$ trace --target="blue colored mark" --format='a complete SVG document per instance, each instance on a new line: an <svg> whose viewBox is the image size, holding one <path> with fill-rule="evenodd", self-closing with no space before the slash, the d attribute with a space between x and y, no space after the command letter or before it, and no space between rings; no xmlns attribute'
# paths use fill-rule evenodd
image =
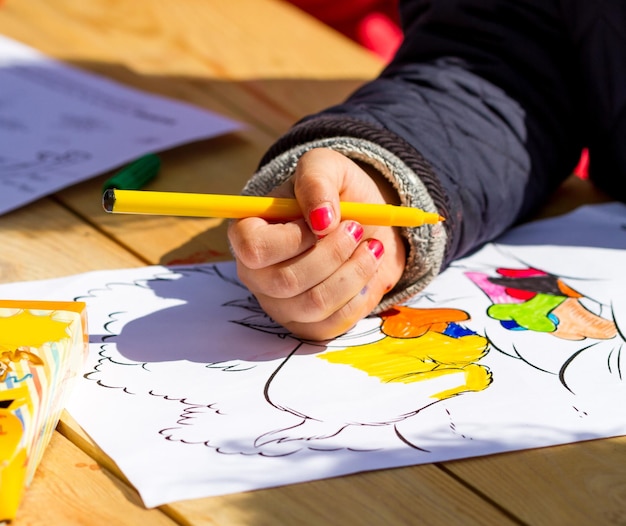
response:
<svg viewBox="0 0 626 526"><path fill-rule="evenodd" d="M443 334L450 337L455 338L460 338L464 336L475 335L475 332L456 323L450 322L444 331Z"/></svg>
<svg viewBox="0 0 626 526"><path fill-rule="evenodd" d="M530 330L525 327L521 326L514 320L499 320L502 327L508 330L515 331L523 331ZM555 326L559 324L558 318L552 313L548 313L547 318L554 323Z"/></svg>
<svg viewBox="0 0 626 526"><path fill-rule="evenodd" d="M515 331L523 331L527 330L526 328L521 326L514 320L501 320L500 323L502 327L508 330Z"/></svg>
<svg viewBox="0 0 626 526"><path fill-rule="evenodd" d="M27 373L27 374L20 378L13 374L9 375L5 380L9 388L13 388L15 385L25 381L32 378L33 377L32 373Z"/></svg>

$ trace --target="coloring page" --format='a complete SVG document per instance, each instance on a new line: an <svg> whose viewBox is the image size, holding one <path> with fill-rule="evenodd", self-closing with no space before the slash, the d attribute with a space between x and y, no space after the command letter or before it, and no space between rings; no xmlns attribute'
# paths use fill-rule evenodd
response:
<svg viewBox="0 0 626 526"><path fill-rule="evenodd" d="M526 224L453 264L415 298L380 315L368 317L340 338L324 342L302 341L271 320L237 278L234 262L93 272L62 279L0 286L1 297L86 301L88 306L90 350L83 377L71 395L68 410L81 426L117 464L150 507L173 501L245 491L369 470L436 462L626 434L626 414L622 408L626 395L626 206L614 203L582 208L565 216Z"/></svg>

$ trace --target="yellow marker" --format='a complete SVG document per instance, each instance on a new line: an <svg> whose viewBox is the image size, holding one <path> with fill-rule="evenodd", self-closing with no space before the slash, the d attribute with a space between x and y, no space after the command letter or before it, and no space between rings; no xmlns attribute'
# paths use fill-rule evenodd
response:
<svg viewBox="0 0 626 526"><path fill-rule="evenodd" d="M162 192L109 189L103 193L103 207L107 212L116 213L230 218L261 217L268 220L292 220L303 216L296 199L267 197ZM341 217L345 220L353 220L365 225L416 227L426 224L436 224L445 219L438 214L426 212L420 209L393 205L340 202Z"/></svg>

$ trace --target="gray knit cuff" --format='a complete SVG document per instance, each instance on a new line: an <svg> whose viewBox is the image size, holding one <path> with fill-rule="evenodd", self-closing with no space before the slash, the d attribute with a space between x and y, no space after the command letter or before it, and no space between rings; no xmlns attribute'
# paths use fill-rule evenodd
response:
<svg viewBox="0 0 626 526"><path fill-rule="evenodd" d="M353 160L368 164L377 170L392 184L398 195L403 206L420 208L428 212L438 213L436 206L422 181L400 158L375 143L349 136L324 138L301 144L280 154L259 168L241 192L245 195L265 195L289 179L294 173L299 158L306 152L315 148L326 148L334 150ZM378 313L405 301L423 289L439 272L443 262L447 238L446 230L441 223L413 228L402 228L402 233L409 248L404 272L396 286L384 297L373 313Z"/></svg>

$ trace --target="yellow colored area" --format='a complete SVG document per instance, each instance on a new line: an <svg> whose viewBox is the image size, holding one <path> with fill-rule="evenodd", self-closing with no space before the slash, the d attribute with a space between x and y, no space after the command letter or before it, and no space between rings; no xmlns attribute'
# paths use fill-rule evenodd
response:
<svg viewBox="0 0 626 526"><path fill-rule="evenodd" d="M25 488L26 466L27 457L26 448L20 445L23 430L21 422L17 417L8 410L0 409L0 521L13 518L17 511L18 506Z"/></svg>
<svg viewBox="0 0 626 526"><path fill-rule="evenodd" d="M25 489L30 483L58 421L71 383L81 370L87 353L88 335L85 304L81 302L61 302L0 300L0 522L14 519Z"/></svg>
<svg viewBox="0 0 626 526"><path fill-rule="evenodd" d="M437 332L429 331L416 338L400 338L386 337L374 343L333 351L327 351L317 356L332 363L349 365L365 372L369 375L379 378L382 382L398 382L407 383L432 380L446 375L463 372L462 381L456 388L433 394L434 398L443 399L467 391L479 391L485 389L491 382L491 374L487 368L476 363L487 351L488 342L483 336L471 335L455 338Z"/></svg>
<svg viewBox="0 0 626 526"><path fill-rule="evenodd" d="M67 301L51 301L29 300L0 300L0 313L5 309L14 309L27 310L44 313L42 315L49 315L53 313L52 318L59 316L69 318L68 314L75 313L80 316L83 343L86 347L89 340L86 304L82 302L75 301L71 302ZM27 343L22 343L14 347L24 346L28 344ZM0 338L0 344L3 343L4 338Z"/></svg>
<svg viewBox="0 0 626 526"><path fill-rule="evenodd" d="M57 321L51 318L49 311L44 315L36 315L28 310L21 310L18 314L11 316L0 316L0 351L7 349L12 351L24 347L39 347L47 342L57 341L68 337L67 328L70 323Z"/></svg>

